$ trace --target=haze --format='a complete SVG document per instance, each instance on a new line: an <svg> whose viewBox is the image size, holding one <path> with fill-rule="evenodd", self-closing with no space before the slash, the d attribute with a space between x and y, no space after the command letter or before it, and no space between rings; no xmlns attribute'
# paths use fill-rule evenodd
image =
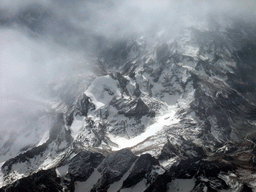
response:
<svg viewBox="0 0 256 192"><path fill-rule="evenodd" d="M143 36L150 42L165 41L178 35L180 30L186 27L197 26L206 30L212 25L211 18L221 25L229 25L229 18L242 18L247 22L252 22L255 18L255 1L218 0L214 1L196 0L187 1L161 0L100 0L96 1L90 0L85 1L79 0L70 1L64 0L2 0L0 7L0 110L1 117L0 122L0 130L4 133L18 130L23 128L21 119L25 119L36 114L35 111L49 111L52 107L49 101L52 97L48 93L48 89L53 89L57 84L64 86L66 81L72 84L76 82L76 76L85 79L94 76L97 69L95 58L101 51L120 40ZM85 87L81 87L72 93L61 92L59 99L82 93Z"/></svg>

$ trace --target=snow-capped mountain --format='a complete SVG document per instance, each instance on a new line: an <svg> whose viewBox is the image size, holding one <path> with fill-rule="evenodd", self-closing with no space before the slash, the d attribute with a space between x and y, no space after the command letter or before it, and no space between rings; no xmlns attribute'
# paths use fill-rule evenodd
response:
<svg viewBox="0 0 256 192"><path fill-rule="evenodd" d="M250 191L256 191L255 172L255 137L256 103L255 90L256 80L255 75L256 31L251 25L241 21L232 21L229 26L221 26L204 29L193 27L184 29L179 36L164 42L157 41L154 45L148 45L146 38L136 38L117 42L100 52L97 57L97 66L100 74L90 80L88 85L79 81L81 86L77 89L64 83L54 87L54 96L63 99L55 104L55 110L51 109L51 124L41 132L34 132L41 137L13 152L15 137L12 141L0 138L2 148L0 152L0 156L3 160L1 167L1 191L74 191L78 192L93 191L125 192L130 191ZM61 98L61 92L80 90L84 87L83 93L77 95L79 91L67 98ZM4 155L14 153L6 160ZM36 121L41 127L40 120ZM44 118L43 114L37 118ZM27 134L21 132L22 137Z"/></svg>

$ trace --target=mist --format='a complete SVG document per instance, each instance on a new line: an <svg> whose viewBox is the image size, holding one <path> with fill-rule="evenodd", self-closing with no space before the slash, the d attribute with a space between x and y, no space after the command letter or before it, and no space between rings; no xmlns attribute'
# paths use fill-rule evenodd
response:
<svg viewBox="0 0 256 192"><path fill-rule="evenodd" d="M64 87L68 81L70 85L77 83L76 78L78 77L84 80L80 88L73 89L73 93L69 91L57 93L58 99L64 99L72 95L71 99L75 99L86 87L85 81L91 77L93 78L98 69L95 59L100 52L112 44L121 40L143 36L149 41L167 40L178 36L180 31L187 27L198 26L207 30L211 25L210 18L214 18L221 25L229 25L229 18L242 18L248 22L254 22L256 2L248 0L244 1L220 0L213 1L197 0L186 1L164 0L119 0L101 0L97 1L89 0L84 1L80 0L69 1L63 0L26 0L22 1L14 0L2 0L0 7L0 97L1 102L0 107L1 118L0 123L0 130L5 132L18 131L25 127L20 124L25 122L20 119L28 120L30 116L52 110L51 96L47 90L52 89L59 90L56 85ZM26 129L30 126L26 124Z"/></svg>

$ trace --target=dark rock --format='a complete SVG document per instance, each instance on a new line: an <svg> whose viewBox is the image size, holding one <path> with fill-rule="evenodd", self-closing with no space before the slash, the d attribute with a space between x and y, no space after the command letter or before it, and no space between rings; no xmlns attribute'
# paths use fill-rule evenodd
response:
<svg viewBox="0 0 256 192"><path fill-rule="evenodd" d="M123 149L119 151L106 157L99 168L98 171L102 173L102 176L94 186L92 190L93 191L107 191L107 190L111 184L121 179L124 174L129 170L132 164L136 159L137 158L132 152L127 149Z"/></svg>
<svg viewBox="0 0 256 192"><path fill-rule="evenodd" d="M122 74L118 72L115 74L117 81L118 79L120 90L121 88L121 95L125 94L124 93L129 96L130 96L128 91L126 87L126 86L129 82L129 80L128 80L121 75Z"/></svg>
<svg viewBox="0 0 256 192"><path fill-rule="evenodd" d="M229 188L225 181L219 178L218 176L222 171L222 173L226 173L230 171L233 172L236 168L234 164L218 161L217 160L209 161L201 160L201 158L198 158L194 159L190 159L184 160L174 165L166 172L165 177L165 178L169 178L166 180L171 180L176 178L181 179L192 179L192 178L196 179L196 184L193 190L193 191L197 192L201 191L205 188L207 188L207 191L218 191L222 189L227 189ZM207 177L207 180L203 179Z"/></svg>
<svg viewBox="0 0 256 192"><path fill-rule="evenodd" d="M61 192L63 191L63 187L61 185L61 180L57 176L55 169L50 169L48 170L43 170L29 176L25 178L20 179L20 180L15 182L0 189L0 192L48 192Z"/></svg>
<svg viewBox="0 0 256 192"><path fill-rule="evenodd" d="M138 84L136 82L136 86L133 94L137 97L139 97L141 94L141 92Z"/></svg>
<svg viewBox="0 0 256 192"><path fill-rule="evenodd" d="M212 177L217 177L220 172L226 172L235 170L235 166L234 165L230 163L226 163L215 160L213 161L209 161L201 160L201 158L193 158L195 159L190 159L184 160L175 165L172 166L168 171L170 176L176 178L187 179L191 179L192 177L196 177L203 176L207 178Z"/></svg>
<svg viewBox="0 0 256 192"><path fill-rule="evenodd" d="M193 188L192 192L200 192L204 191L209 192L217 192L217 190L211 188L208 183L204 182L197 182L195 187Z"/></svg>
<svg viewBox="0 0 256 192"><path fill-rule="evenodd" d="M150 184L144 192L154 192L167 191L167 183L171 181L172 180L168 180L168 177L165 177L165 175L159 175L154 181L150 183Z"/></svg>
<svg viewBox="0 0 256 192"><path fill-rule="evenodd" d="M123 182L123 184L122 188L129 188L140 182L143 178L147 178L152 170L154 165L159 165L158 161L153 157L149 154L142 154L137 160L130 174L127 179Z"/></svg>
<svg viewBox="0 0 256 192"><path fill-rule="evenodd" d="M149 112L149 107L139 98L136 103L135 106L136 107L131 107L129 111L128 111L123 114L127 117L134 116L140 117L148 114Z"/></svg>
<svg viewBox="0 0 256 192"><path fill-rule="evenodd" d="M115 107L118 111L119 114L123 114L127 117L133 117L140 118L143 116L147 115L154 116L154 112L152 110L151 112L148 106L147 106L141 98L137 98L133 100L127 102L127 100L123 99L113 99L110 104L111 105Z"/></svg>
<svg viewBox="0 0 256 192"><path fill-rule="evenodd" d="M165 65L161 65L160 67L155 70L154 71L152 74L153 80L155 83L158 82L159 79L162 74L165 67L163 66Z"/></svg>
<svg viewBox="0 0 256 192"><path fill-rule="evenodd" d="M182 140L182 144L178 145L173 145L168 139L168 141L164 146L158 159L161 160L166 160L176 156L182 157L183 156L187 158L201 157L205 157L206 156L204 151L202 147L197 146L190 140L186 140L181 137L180 136L180 140Z"/></svg>
<svg viewBox="0 0 256 192"><path fill-rule="evenodd" d="M69 165L68 171L70 175L74 178L74 181L86 181L90 176L93 172L96 167L101 163L104 158L104 157L102 154L90 152L91 151L81 151L72 159Z"/></svg>
<svg viewBox="0 0 256 192"><path fill-rule="evenodd" d="M190 179L194 176L195 176L197 172L200 165L200 159L189 159L180 162L175 165L174 165L167 171L167 175L169 172L169 177L174 178L186 179Z"/></svg>
<svg viewBox="0 0 256 192"><path fill-rule="evenodd" d="M244 184L243 183L243 188L242 186L241 192L253 192L253 191L248 185Z"/></svg>
<svg viewBox="0 0 256 192"><path fill-rule="evenodd" d="M84 94L83 94L82 98L78 100L75 106L73 107L67 112L65 116L66 123L69 127L72 123L75 115L85 116L86 117L88 112L91 110L91 111L95 110L95 106L91 101L91 99Z"/></svg>
<svg viewBox="0 0 256 192"><path fill-rule="evenodd" d="M179 152L177 148L169 142L169 139L168 141L164 146L158 159L161 160L166 160L179 155Z"/></svg>
<svg viewBox="0 0 256 192"><path fill-rule="evenodd" d="M95 110L95 106L91 101L91 99L84 94L82 98L83 99L78 100L78 101L75 108L75 115L85 116L86 117L89 110Z"/></svg>
<svg viewBox="0 0 256 192"><path fill-rule="evenodd" d="M169 142L165 144L157 160L148 154L142 155L136 160L136 156L126 149L110 155L104 159L102 154L85 151L81 152L70 161L69 172L65 177L74 191L74 181L85 181L90 177L95 168L101 165L98 170L101 174L101 177L91 191L107 191L110 185L119 181L128 170L134 165L129 176L124 180L122 188L131 188L144 179L148 182L146 191L167 191L167 184L175 179L192 179L196 182L193 191L219 191L223 189L229 189L227 183L221 179L220 174L232 173L237 175L240 191L252 191L246 177L237 173L237 168L251 170L255 168L255 133L255 124L253 123L256 118L256 77L256 59L255 30L248 26L229 29L212 31L191 29L191 45L198 47L199 51L196 56L187 56L177 42L173 43L170 47L165 43L155 49L156 60L153 59L151 49L140 58L141 46L134 41L125 40L113 43L110 47L100 53L99 63L104 67L103 72L119 82L118 87L122 93L131 97L113 98L109 105L93 113L91 118L87 117L89 111L96 109L90 98L85 95L73 106L73 97L58 97L68 106L72 105L65 115L66 125L70 126L75 115L87 116L84 128L93 135L90 139L81 133L79 138L73 143L77 150L87 144L96 150L102 150L102 153L110 153L110 145L119 147L105 135L107 131L111 134L127 136L130 129L135 136L145 130L146 124L140 119L142 116L153 117L161 106L161 101L155 102L154 100L167 98L165 94L180 96L181 101L187 99L189 93L189 105L177 105L180 110L175 116L180 119L179 123L165 126L163 131L167 135L172 134L177 142ZM34 174L2 189L9 189L9 191L56 191L63 190L55 173L49 172L38 172L38 177ZM27 162L36 155L40 156L47 148L49 142L32 149L14 158L6 161L3 166L4 178L16 179L9 173L14 163ZM43 11L32 9L25 9L21 10L18 17L21 25L26 26L34 31L40 28L45 20ZM57 140L63 132L63 119L59 113L58 121L50 132L50 140ZM154 169L159 166L158 161L167 160L174 157L179 162L173 165L161 175ZM134 84L138 80L134 92L128 92L127 87L129 80L126 75L130 76ZM158 138L151 147L146 147L135 152L139 153L146 150L157 150ZM133 151L143 146L144 142L150 141L157 137L153 136L142 142L137 144ZM15 141L15 136L8 140L4 148L12 145ZM106 86L103 90L113 96L115 92ZM117 109L119 115L111 114L112 106ZM147 105L142 99L153 97L152 101L148 99ZM6 20L0 19L0 23L8 25ZM161 84L158 94L154 88ZM65 85L65 89L72 93L73 88L68 89ZM139 81L139 74L144 79ZM103 144L101 149L95 148ZM61 91L57 90L56 96ZM183 140L181 134L185 135ZM65 157L64 161L69 162ZM115 120L121 116L120 120ZM111 119L114 115L115 119Z"/></svg>

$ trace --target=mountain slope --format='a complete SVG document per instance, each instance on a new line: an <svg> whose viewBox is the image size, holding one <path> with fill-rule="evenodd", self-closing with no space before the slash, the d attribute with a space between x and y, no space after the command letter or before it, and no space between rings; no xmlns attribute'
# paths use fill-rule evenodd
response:
<svg viewBox="0 0 256 192"><path fill-rule="evenodd" d="M4 162L2 166L3 187L0 191L26 190L31 191L182 191L256 191L255 174L255 113L256 109L255 94L255 53L256 49L254 28L241 22L233 22L229 27L200 30L196 28L189 28L183 31L177 39L147 47L144 38L119 42L98 55L98 65L103 75L96 77L78 99L70 104L64 112L56 115L56 122L49 133L49 139L40 145ZM38 187L24 187L27 183L33 181Z"/></svg>

